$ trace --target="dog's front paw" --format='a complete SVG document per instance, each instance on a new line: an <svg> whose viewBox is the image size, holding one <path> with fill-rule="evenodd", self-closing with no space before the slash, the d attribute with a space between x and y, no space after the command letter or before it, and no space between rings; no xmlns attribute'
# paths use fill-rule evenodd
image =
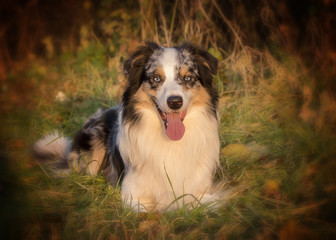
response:
<svg viewBox="0 0 336 240"><path fill-rule="evenodd" d="M131 208L136 212L148 212L153 211L156 207L156 203L155 205L154 199L150 198L143 198L145 197L138 198L134 198L131 196L126 196L128 197L123 197L125 206L127 206Z"/></svg>

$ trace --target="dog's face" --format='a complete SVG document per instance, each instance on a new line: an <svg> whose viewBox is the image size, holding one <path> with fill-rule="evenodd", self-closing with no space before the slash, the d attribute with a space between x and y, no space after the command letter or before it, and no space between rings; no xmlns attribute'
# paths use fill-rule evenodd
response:
<svg viewBox="0 0 336 240"><path fill-rule="evenodd" d="M147 45L141 48L129 59L124 63L124 72L129 81L129 86L126 92L135 91L140 88L147 93L163 122L166 129L167 136L174 141L179 140L183 137L185 130L183 121L187 114L190 103L203 89L203 93L207 95L209 103L204 103L211 105L212 110L215 111L217 103L217 95L212 86L212 79L217 70L217 60L207 52L195 46L188 44L182 45L181 47L167 48L160 47L153 43L147 43ZM126 96L124 95L124 101Z"/></svg>

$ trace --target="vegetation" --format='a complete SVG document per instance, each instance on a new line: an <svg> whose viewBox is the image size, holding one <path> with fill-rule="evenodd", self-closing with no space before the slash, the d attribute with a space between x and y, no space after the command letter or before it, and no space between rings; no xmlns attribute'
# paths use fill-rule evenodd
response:
<svg viewBox="0 0 336 240"><path fill-rule="evenodd" d="M9 71L0 67L1 87L1 169L0 199L3 209L1 234L7 238L48 239L326 239L336 238L335 224L336 178L333 172L335 168L336 144L335 140L336 102L331 78L334 77L333 58L323 54L323 49L316 49L307 42L300 51L293 51L296 45L290 43L293 39L281 32L286 25L277 22L276 9L282 5L264 1L254 6L251 17L247 17L252 6L240 1L229 1L220 4L217 0L197 1L193 4L182 1L167 3L161 0L116 2L107 0L99 1L72 1L75 17L80 16L75 29L64 25L61 41L52 30L45 30L33 37L41 36L37 42L28 36L26 48L20 49L22 39L18 41L16 59L1 45L1 63L7 64ZM29 156L29 147L36 139L56 129L71 137L81 126L85 119L99 108L106 108L117 104L126 83L121 70L124 59L145 40L151 40L169 46L189 41L204 47L219 60L219 72L215 79L215 85L220 94L220 113L221 165L215 177L216 181L229 191L228 198L216 211L204 205L191 209L182 208L172 212L139 214L123 206L120 196L120 189L110 186L102 176L94 177L74 173L67 177L54 179ZM52 12L47 5L33 3L23 8L22 20L26 14L34 19L33 7ZM325 57L323 62L309 57L309 51ZM21 25L18 35L22 36L28 31L30 22L25 27ZM68 9L71 5L62 0L60 6Z"/></svg>

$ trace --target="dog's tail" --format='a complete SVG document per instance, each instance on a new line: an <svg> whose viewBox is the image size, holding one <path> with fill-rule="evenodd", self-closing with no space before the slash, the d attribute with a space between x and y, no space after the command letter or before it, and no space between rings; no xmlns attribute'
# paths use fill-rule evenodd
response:
<svg viewBox="0 0 336 240"><path fill-rule="evenodd" d="M43 168L45 167L53 173L59 175L67 175L70 170L69 162L68 162L71 151L71 140L63 136L56 131L52 133L39 140L33 145L32 149L32 153L36 160L40 163Z"/></svg>

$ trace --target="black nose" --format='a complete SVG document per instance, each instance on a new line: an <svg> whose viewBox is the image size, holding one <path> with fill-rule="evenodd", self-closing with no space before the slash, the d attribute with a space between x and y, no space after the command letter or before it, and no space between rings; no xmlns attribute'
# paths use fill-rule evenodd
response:
<svg viewBox="0 0 336 240"><path fill-rule="evenodd" d="M183 104L183 100L182 97L178 96L170 96L172 97L168 97L167 102L168 105L170 109L175 110L177 110L181 108Z"/></svg>

